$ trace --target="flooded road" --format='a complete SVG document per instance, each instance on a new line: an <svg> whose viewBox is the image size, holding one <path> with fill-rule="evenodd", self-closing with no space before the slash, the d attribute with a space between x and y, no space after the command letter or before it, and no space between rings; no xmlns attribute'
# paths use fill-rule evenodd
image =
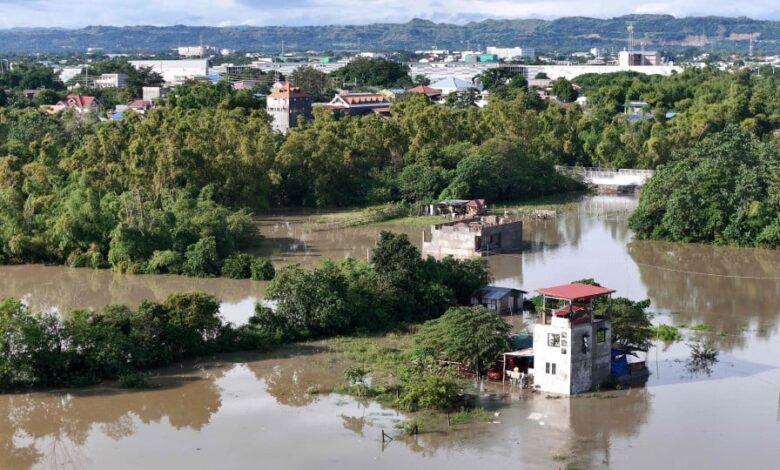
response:
<svg viewBox="0 0 780 470"><path fill-rule="evenodd" d="M687 336L708 338L719 350L719 361L706 371L687 368L689 349L685 341L669 345L660 343L647 354L651 374L647 387L588 397L552 399L495 385L489 386L481 404L498 413L497 422L464 426L447 433L424 433L414 439L399 439L383 447L379 436L382 429L390 432L403 417L378 405L327 392L338 384L345 360L318 343L266 355L227 356L158 372L156 380L162 387L136 393L107 388L0 396L0 468L315 468L425 468L470 469L492 465L519 468L777 468L780 457L780 251L759 250L633 241L626 220L637 201L629 198L598 196L585 199L556 220L525 221L524 235L530 246L523 253L494 256L488 260L497 284L529 290L591 277L633 299L651 298L656 323L706 325L708 331L687 331ZM136 304L145 298L160 300L176 290L206 290L224 299L223 314L234 322L250 316L254 301L262 296L263 282L136 276L54 267L0 267L1 294L20 297L35 307L64 311L113 303ZM304 216L262 219L260 227L267 239L260 251L273 257L275 264L317 264L321 258L366 257L381 228L406 232L419 247L423 228L376 226L319 231Z"/></svg>

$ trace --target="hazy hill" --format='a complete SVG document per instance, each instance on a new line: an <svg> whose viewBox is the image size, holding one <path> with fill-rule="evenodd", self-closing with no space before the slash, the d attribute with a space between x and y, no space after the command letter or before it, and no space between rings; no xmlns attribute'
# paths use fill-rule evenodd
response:
<svg viewBox="0 0 780 470"><path fill-rule="evenodd" d="M434 47L453 49L491 45L506 46L520 45L534 47L541 51L568 51L593 47L621 49L626 45L626 23L633 20L636 40L646 42L648 48L671 49L706 45L707 49L722 51L746 51L751 33L756 39L754 51L780 52L780 21L761 21L748 18L706 17L675 18L667 15L630 15L611 19L568 17L550 21L534 19L506 20L489 20L462 25L440 24L417 19L401 24L379 24L348 26L333 25L327 26L289 27L278 26L260 27L139 26L127 27L94 26L75 30L55 28L20 28L0 30L0 52L83 52L87 47L102 48L107 52L160 51L184 45L203 43L220 47L255 51L278 52L284 42L286 50L411 50Z"/></svg>

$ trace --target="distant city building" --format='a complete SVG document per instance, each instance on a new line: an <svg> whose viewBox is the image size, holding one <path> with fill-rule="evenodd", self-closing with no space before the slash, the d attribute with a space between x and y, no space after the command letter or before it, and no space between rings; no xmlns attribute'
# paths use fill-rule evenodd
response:
<svg viewBox="0 0 780 470"><path fill-rule="evenodd" d="M191 78L207 76L209 71L209 62L205 59L192 59L188 60L136 60L128 62L137 69L148 67L162 76L166 84L173 85L180 84Z"/></svg>
<svg viewBox="0 0 780 470"><path fill-rule="evenodd" d="M620 51L618 55L618 63L620 67L641 66L657 66L662 65L662 58L659 52L653 51L648 52L626 51Z"/></svg>
<svg viewBox="0 0 780 470"><path fill-rule="evenodd" d="M235 54L235 49L223 48L219 50L219 54L223 56L227 56Z"/></svg>
<svg viewBox="0 0 780 470"><path fill-rule="evenodd" d="M526 47L513 47L509 48L505 47L486 47L486 53L496 55L500 59L505 60L509 60L517 58L533 58L535 55L535 49Z"/></svg>
<svg viewBox="0 0 780 470"><path fill-rule="evenodd" d="M298 87L295 87L286 82L279 82L273 86L273 90L267 97L266 106L266 110L272 118L272 126L274 130L283 133L287 133L289 129L297 126L299 115L305 119L311 119L311 114L312 102L310 96Z"/></svg>
<svg viewBox="0 0 780 470"><path fill-rule="evenodd" d="M207 55L213 52L213 48L209 46L186 46L182 47L178 47L177 50L178 54L183 57L202 57Z"/></svg>
<svg viewBox="0 0 780 470"><path fill-rule="evenodd" d="M454 92L463 92L472 89L481 90L481 85L477 85L473 83L453 77L449 77L431 84L429 87L440 90L442 95L446 96Z"/></svg>
<svg viewBox="0 0 780 470"><path fill-rule="evenodd" d="M125 86L128 76L123 73L111 73L107 74L103 74L98 78L95 79L94 84L96 88L117 88Z"/></svg>
<svg viewBox="0 0 780 470"><path fill-rule="evenodd" d="M142 99L145 101L152 102L152 103L166 99L170 88L166 87L152 86L154 87L142 87Z"/></svg>

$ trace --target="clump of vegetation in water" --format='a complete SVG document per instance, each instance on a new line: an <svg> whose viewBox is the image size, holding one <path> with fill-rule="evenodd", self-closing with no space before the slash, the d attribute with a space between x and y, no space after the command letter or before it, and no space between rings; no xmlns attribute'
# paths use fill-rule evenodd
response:
<svg viewBox="0 0 780 470"><path fill-rule="evenodd" d="M412 344L405 344L399 349L380 346L376 342L368 343L364 340L351 340L343 339L332 342L336 348L345 352L353 359L361 361L361 365L349 368L345 372L346 386L340 390L361 397L370 396L411 412L430 410L449 413L468 408L463 391L470 386L461 377L452 362L458 362L467 367L488 364L501 352L509 348L509 326L501 318L482 306L450 308L441 318L427 322L414 334ZM366 385L365 377L371 374L371 386Z"/></svg>
<svg viewBox="0 0 780 470"><path fill-rule="evenodd" d="M708 375L712 373L712 367L718 360L718 351L708 342L694 342L689 344L691 350L691 354L687 364L688 371L692 373L704 373Z"/></svg>
<svg viewBox="0 0 780 470"><path fill-rule="evenodd" d="M220 352L268 349L276 344L274 338L250 325L237 327L224 323L219 315L219 303L215 297L202 293L172 294L163 303L144 302L135 310L119 305L108 306L102 311L78 310L65 317L51 313L35 313L18 300L8 299L0 301L0 390L34 387L80 386L106 379L119 379L119 386L141 386L144 381L139 371L162 366L191 357Z"/></svg>
<svg viewBox="0 0 780 470"><path fill-rule="evenodd" d="M418 249L410 243L406 235L382 232L369 263L349 258L338 262L327 260L314 269L306 269L298 265L287 266L279 270L266 291L266 299L275 303L274 309L257 306L253 324L286 341L293 341L327 337L363 331L388 331L407 323L415 323L438 317L450 307L469 304L471 293L487 284L490 279L486 261L482 259L466 260L422 258Z"/></svg>
<svg viewBox="0 0 780 470"><path fill-rule="evenodd" d="M246 253L239 253L241 254L233 255L224 260L221 269L221 275L228 278L237 279L270 280L274 277L275 271L270 261L266 258L254 256Z"/></svg>
<svg viewBox="0 0 780 470"><path fill-rule="evenodd" d="M152 388L152 384L149 381L149 374L142 372L129 372L119 375L116 381L116 385L121 388L138 389L145 389Z"/></svg>
<svg viewBox="0 0 780 470"><path fill-rule="evenodd" d="M666 324L659 324L655 329L654 336L660 340L666 342L676 342L682 340L683 336L678 327Z"/></svg>

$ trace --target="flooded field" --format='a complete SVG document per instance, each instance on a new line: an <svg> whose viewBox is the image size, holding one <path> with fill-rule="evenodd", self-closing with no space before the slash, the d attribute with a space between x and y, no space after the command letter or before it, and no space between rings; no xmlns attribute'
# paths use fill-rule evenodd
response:
<svg viewBox="0 0 780 470"><path fill-rule="evenodd" d="M626 220L636 203L635 199L599 196L586 198L556 220L525 221L524 236L529 242L525 252L491 257L489 263L497 284L529 290L591 276L631 299L651 298L656 323L707 325L707 330L686 333L707 338L719 349L719 361L706 370L688 368L689 348L684 341L670 345L659 343L647 354L651 375L647 387L587 397L553 399L491 384L481 399L483 406L498 413L494 423L463 426L446 433L427 433L381 445L380 430L391 432L403 416L374 404L330 393L310 394L313 387L326 393L338 383L345 360L320 343L290 348L268 355L235 355L188 364L156 373L157 389L133 392L104 388L0 396L0 469L53 468L363 468L426 468L469 469L491 465L518 468L778 468L780 433L780 251L757 250L633 241ZM61 311L117 303L136 305L143 299L160 300L173 291L204 290L222 297L224 317L239 322L251 315L254 302L261 297L265 284L251 281L205 280L168 276L130 276L61 267L0 267L0 294L24 298L31 306ZM318 231L308 216L263 218L259 223L266 240L259 252L272 257L277 265L293 263L313 265L323 258L367 257L380 229L408 232L414 244L421 245L422 227L370 226Z"/></svg>

